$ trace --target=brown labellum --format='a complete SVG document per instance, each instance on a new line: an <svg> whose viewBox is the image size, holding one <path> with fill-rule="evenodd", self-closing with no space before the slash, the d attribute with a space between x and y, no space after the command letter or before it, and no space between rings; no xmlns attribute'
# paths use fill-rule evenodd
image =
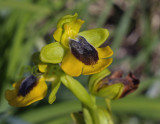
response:
<svg viewBox="0 0 160 124"><path fill-rule="evenodd" d="M20 95L24 97L34 88L32 87L35 87L37 83L37 77L36 77L32 75L28 77L23 80L20 86L18 95Z"/></svg>
<svg viewBox="0 0 160 124"><path fill-rule="evenodd" d="M80 37L79 35L78 40L76 40L70 39L70 46L72 54L79 60L86 65L92 65L96 64L99 59L98 54L98 53L94 47L93 46L89 44L85 38L81 36Z"/></svg>

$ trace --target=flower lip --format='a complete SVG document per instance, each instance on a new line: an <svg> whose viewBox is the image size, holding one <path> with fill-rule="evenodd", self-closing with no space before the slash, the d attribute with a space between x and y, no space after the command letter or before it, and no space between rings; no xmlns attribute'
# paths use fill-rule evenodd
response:
<svg viewBox="0 0 160 124"><path fill-rule="evenodd" d="M92 65L96 64L99 59L98 54L98 53L94 47L90 44L89 44L85 38L81 36L78 36L77 40L70 39L69 46L70 44L71 51L74 56L79 60L86 65Z"/></svg>
<svg viewBox="0 0 160 124"><path fill-rule="evenodd" d="M37 77L36 77L32 75L28 77L23 80L19 88L18 96L19 95L20 95L24 97L33 89L33 86L34 88L37 84L37 79L38 81Z"/></svg>

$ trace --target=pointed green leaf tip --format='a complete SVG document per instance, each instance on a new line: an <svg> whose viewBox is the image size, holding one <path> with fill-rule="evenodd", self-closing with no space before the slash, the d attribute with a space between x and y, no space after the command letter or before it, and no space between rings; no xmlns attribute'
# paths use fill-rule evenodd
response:
<svg viewBox="0 0 160 124"><path fill-rule="evenodd" d="M86 38L87 41L92 45L97 48L98 47L104 43L108 37L109 35L109 33L107 29L99 28L95 29L93 29L85 31L79 33L78 35L80 35Z"/></svg>
<svg viewBox="0 0 160 124"><path fill-rule="evenodd" d="M40 58L42 62L47 63L51 63L55 64L56 63L60 63L62 61L64 54L64 50L60 43L59 42L56 42L49 44L43 47L40 53Z"/></svg>

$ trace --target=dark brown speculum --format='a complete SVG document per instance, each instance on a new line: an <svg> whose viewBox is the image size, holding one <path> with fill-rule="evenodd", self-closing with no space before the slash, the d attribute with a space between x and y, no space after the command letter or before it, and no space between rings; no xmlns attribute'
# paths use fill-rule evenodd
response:
<svg viewBox="0 0 160 124"><path fill-rule="evenodd" d="M90 44L89 44L85 38L81 36L79 36L77 40L70 39L70 44L69 42L71 50L71 51L74 56L79 60L86 65L92 65L96 64L99 59L98 54L98 53L94 47Z"/></svg>
<svg viewBox="0 0 160 124"><path fill-rule="evenodd" d="M23 80L19 88L18 96L19 95L20 95L24 97L33 89L33 86L34 88L37 84L37 79L38 81L37 77L36 77L32 75L28 77Z"/></svg>

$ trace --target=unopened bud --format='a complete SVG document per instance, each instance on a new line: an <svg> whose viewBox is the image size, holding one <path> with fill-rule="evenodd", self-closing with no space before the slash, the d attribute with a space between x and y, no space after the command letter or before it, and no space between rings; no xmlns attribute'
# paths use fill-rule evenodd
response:
<svg viewBox="0 0 160 124"><path fill-rule="evenodd" d="M129 73L126 77L122 77L123 75L124 74L120 71L117 71L112 74L112 75L104 77L93 83L94 82L92 82L94 85L95 86L90 89L91 93L97 96L104 97L110 99L116 99L121 98L136 90L138 87L139 83L139 79L138 79L131 73Z"/></svg>

